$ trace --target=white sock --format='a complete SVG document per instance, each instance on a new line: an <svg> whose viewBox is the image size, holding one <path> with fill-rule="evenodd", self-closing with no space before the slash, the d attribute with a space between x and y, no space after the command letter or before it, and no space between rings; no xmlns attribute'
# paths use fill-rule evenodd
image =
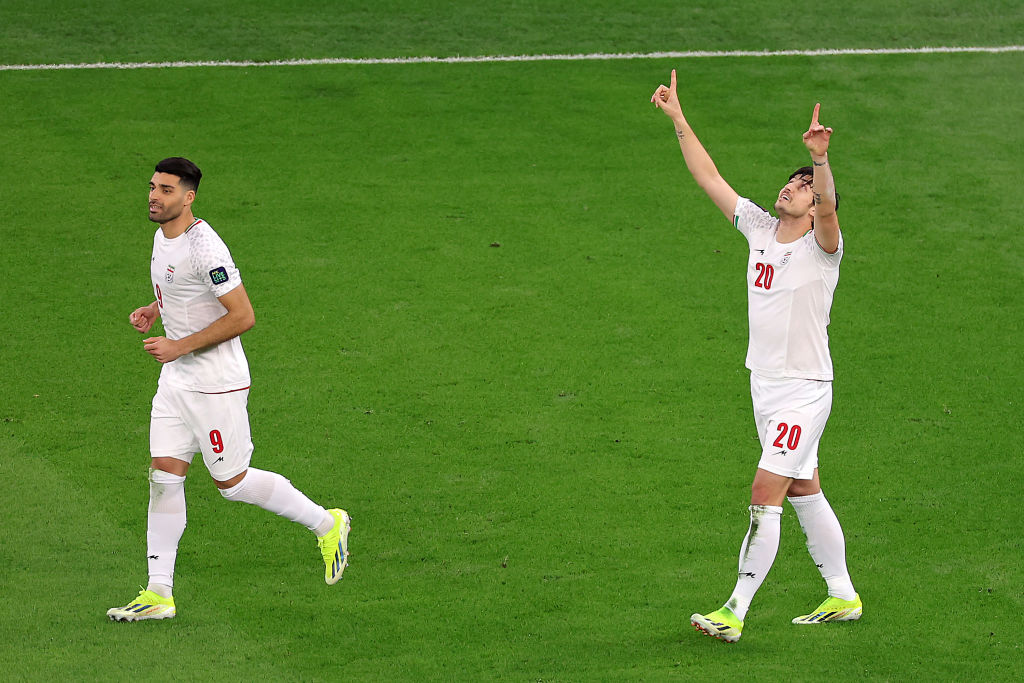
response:
<svg viewBox="0 0 1024 683"><path fill-rule="evenodd" d="M752 599L772 566L779 547L782 508L777 506L750 505L750 525L746 536L741 547L739 562L739 575L735 588L726 605L740 620L744 620Z"/></svg>
<svg viewBox="0 0 1024 683"><path fill-rule="evenodd" d="M172 586L164 584L151 582L147 585L147 590L152 592L162 597L167 598L172 597Z"/></svg>
<svg viewBox="0 0 1024 683"><path fill-rule="evenodd" d="M150 482L150 497L147 524L147 553L150 585L162 590L166 589L169 598L172 585L178 544L186 526L186 504L184 490L185 477L158 470L151 469L149 478Z"/></svg>
<svg viewBox="0 0 1024 683"><path fill-rule="evenodd" d="M306 527L321 537L330 531L334 524L334 518L321 506L312 501L292 485L290 481L279 474L250 467L240 483L229 489L221 489L221 494L227 499L253 504Z"/></svg>
<svg viewBox="0 0 1024 683"><path fill-rule="evenodd" d="M830 596L846 600L854 599L856 594L847 570L845 551L845 540L841 526L833 510L821 491L813 495L788 498L796 513L800 524L806 536L808 550L826 582Z"/></svg>

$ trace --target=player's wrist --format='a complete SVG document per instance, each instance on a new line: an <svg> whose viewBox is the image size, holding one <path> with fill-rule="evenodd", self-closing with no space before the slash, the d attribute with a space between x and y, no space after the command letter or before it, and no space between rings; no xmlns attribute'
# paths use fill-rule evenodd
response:
<svg viewBox="0 0 1024 683"><path fill-rule="evenodd" d="M190 342L193 335L190 335L177 340L172 340L173 348L177 358L191 353L195 350Z"/></svg>
<svg viewBox="0 0 1024 683"><path fill-rule="evenodd" d="M827 153L821 155L817 155L812 153L811 156L812 164L815 166L826 166L828 163L828 158Z"/></svg>

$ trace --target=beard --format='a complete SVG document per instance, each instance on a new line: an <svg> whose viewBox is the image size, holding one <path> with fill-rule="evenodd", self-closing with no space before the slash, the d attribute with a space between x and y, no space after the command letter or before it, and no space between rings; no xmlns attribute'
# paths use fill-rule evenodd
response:
<svg viewBox="0 0 1024 683"><path fill-rule="evenodd" d="M174 220L182 214L183 209L179 208L175 213L173 209L168 209L165 207L155 213L151 211L148 215L148 219L152 222L160 224L164 224Z"/></svg>
<svg viewBox="0 0 1024 683"><path fill-rule="evenodd" d="M792 200L787 201L780 199L775 202L774 209L777 215L798 216L803 215L804 211L799 208L794 206ZM809 211L810 207L806 209Z"/></svg>

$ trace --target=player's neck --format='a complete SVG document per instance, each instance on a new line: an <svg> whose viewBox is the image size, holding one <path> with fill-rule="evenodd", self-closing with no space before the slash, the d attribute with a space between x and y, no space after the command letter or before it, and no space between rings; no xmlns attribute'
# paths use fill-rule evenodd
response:
<svg viewBox="0 0 1024 683"><path fill-rule="evenodd" d="M776 239L778 242L784 244L794 242L803 237L813 227L813 223L805 217L796 217L782 216L777 230Z"/></svg>
<svg viewBox="0 0 1024 683"><path fill-rule="evenodd" d="M184 212L176 218L171 221L160 225L163 234L166 239L173 239L183 234L195 221L194 214L189 210Z"/></svg>

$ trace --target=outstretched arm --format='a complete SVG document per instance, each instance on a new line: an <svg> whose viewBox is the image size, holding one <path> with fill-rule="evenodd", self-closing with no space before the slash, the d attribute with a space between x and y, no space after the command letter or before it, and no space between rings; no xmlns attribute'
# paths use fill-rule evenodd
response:
<svg viewBox="0 0 1024 683"><path fill-rule="evenodd" d="M670 86L660 85L650 100L669 117L673 122L686 165L695 180L727 218L732 223L738 195L721 176L711 158L692 130L682 112L677 93L677 83L676 70L672 69Z"/></svg>
<svg viewBox="0 0 1024 683"><path fill-rule="evenodd" d="M820 102L814 106L811 123L807 132L803 134L803 141L810 153L813 165L814 227L815 238L820 246L828 253L835 253L839 246L840 230L836 210L836 194L833 177L827 155L830 138L833 131L819 123Z"/></svg>

